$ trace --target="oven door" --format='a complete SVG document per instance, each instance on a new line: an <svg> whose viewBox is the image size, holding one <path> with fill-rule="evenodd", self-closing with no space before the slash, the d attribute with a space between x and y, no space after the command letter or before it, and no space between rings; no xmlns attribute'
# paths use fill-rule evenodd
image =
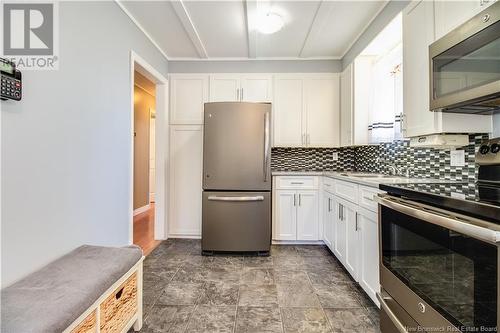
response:
<svg viewBox="0 0 500 333"><path fill-rule="evenodd" d="M430 109L436 111L464 112L469 113L488 113L500 108L500 2L492 5L481 13L432 44L429 49L430 55Z"/></svg>
<svg viewBox="0 0 500 333"><path fill-rule="evenodd" d="M498 323L498 253L499 225L455 214L425 205L387 195L383 195L378 198L379 205L381 261L381 286L388 295L379 295L383 309L390 313L391 308L389 300L397 303L425 331L448 331L453 328L462 331L495 331ZM399 327L406 327L399 322Z"/></svg>

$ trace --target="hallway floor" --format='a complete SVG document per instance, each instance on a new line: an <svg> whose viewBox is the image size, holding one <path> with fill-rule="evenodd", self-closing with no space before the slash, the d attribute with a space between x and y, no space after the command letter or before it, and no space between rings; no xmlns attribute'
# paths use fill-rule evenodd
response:
<svg viewBox="0 0 500 333"><path fill-rule="evenodd" d="M273 246L271 256L267 257L220 256L204 257L200 255L200 240L178 240L163 241L144 261L144 325L141 332L153 333L166 332L216 332L241 333L344 332L379 332L379 311L372 302L352 280L330 252L323 246Z"/></svg>
<svg viewBox="0 0 500 333"><path fill-rule="evenodd" d="M159 245L160 241L154 240L154 223L155 207L154 203L151 203L151 207L146 211L133 217L133 243L141 247L145 255L147 255Z"/></svg>

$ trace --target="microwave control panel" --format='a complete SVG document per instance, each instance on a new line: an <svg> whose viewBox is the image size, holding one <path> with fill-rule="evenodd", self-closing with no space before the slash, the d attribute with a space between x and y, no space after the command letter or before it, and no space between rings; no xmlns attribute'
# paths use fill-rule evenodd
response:
<svg viewBox="0 0 500 333"><path fill-rule="evenodd" d="M20 101L22 97L22 76L20 71L16 69L15 64L5 59L0 58L0 93L1 91L0 100L9 100Z"/></svg>

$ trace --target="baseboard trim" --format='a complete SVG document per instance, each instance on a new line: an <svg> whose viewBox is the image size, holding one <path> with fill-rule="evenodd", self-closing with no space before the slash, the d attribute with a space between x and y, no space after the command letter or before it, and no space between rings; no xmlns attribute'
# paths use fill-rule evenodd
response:
<svg viewBox="0 0 500 333"><path fill-rule="evenodd" d="M321 240L317 241L301 241L295 240L297 241L289 240L272 240L272 244L275 245L322 245L326 244L322 241Z"/></svg>
<svg viewBox="0 0 500 333"><path fill-rule="evenodd" d="M150 209L150 204L148 204L144 206L138 208L133 211L133 216L135 216L139 214L143 213Z"/></svg>
<svg viewBox="0 0 500 333"><path fill-rule="evenodd" d="M185 239L201 239L201 235L183 234L179 233L177 234L173 233L169 233L168 235L168 239L174 238Z"/></svg>

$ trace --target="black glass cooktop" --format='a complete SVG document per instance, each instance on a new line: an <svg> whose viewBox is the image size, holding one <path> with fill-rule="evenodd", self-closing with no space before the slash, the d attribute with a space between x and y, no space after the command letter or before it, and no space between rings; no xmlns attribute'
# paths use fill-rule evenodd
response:
<svg viewBox="0 0 500 333"><path fill-rule="evenodd" d="M500 224L500 186L496 185L476 183L477 184L457 183L414 183L410 184L380 184L379 188L387 193L434 206L490 221Z"/></svg>

